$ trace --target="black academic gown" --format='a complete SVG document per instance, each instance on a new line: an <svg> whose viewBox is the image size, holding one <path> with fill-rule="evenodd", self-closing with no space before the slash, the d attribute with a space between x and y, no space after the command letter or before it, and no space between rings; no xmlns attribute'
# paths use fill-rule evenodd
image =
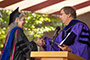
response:
<svg viewBox="0 0 90 60"><path fill-rule="evenodd" d="M14 58L13 60L26 60L27 58L33 60L33 58L30 58L30 52L33 51L37 51L37 47L35 43L36 42L31 41L30 43L22 30L18 29L17 33L16 37L17 35L16 45L15 49ZM14 39L12 43L12 44L11 48L12 46L11 51L10 53L12 57L12 55L13 51L12 53L13 49L15 40L15 33L14 35ZM16 31L15 32L16 34Z"/></svg>

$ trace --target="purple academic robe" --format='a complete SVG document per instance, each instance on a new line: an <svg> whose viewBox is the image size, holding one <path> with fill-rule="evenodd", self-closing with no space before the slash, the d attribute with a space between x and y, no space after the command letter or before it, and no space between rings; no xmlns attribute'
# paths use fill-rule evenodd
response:
<svg viewBox="0 0 90 60"><path fill-rule="evenodd" d="M90 60L90 45L89 47L90 43L89 36L88 30L89 32L89 29L86 24L85 24L81 22L77 23L72 27L72 28L71 27L67 29L67 30L65 30L66 33L67 31L68 30L71 28L71 30L68 32L73 33L71 32L75 33L72 35L76 35L73 40L71 39L73 42L74 40L74 42L68 45L67 43L67 45L71 48L71 52L86 59L89 60ZM56 43L60 44L60 43L63 39L62 40L63 31L61 31L61 32L57 37L54 42L52 49L52 51L60 51L62 50L58 47ZM49 51L51 44L50 40L53 40L47 37L44 38L44 39L46 43L43 47L45 51ZM72 41L70 41L69 41L66 43L71 42ZM71 37L72 38L72 36L68 37L70 38ZM68 40L70 40L69 38ZM70 23L69 22L69 24L70 24Z"/></svg>

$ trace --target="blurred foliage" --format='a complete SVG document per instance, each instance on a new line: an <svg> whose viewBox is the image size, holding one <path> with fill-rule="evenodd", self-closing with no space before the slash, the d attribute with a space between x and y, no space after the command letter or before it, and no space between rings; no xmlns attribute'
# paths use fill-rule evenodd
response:
<svg viewBox="0 0 90 60"><path fill-rule="evenodd" d="M58 23L56 22L59 21L60 22L60 19L55 17L43 14L30 13L26 13L26 22L24 30L25 30L25 34L26 34L29 40L34 40L41 37L41 35L42 37L44 32L54 31L56 26L59 25L57 26L62 26L62 23ZM0 51L2 49L4 41L5 41L5 38L8 28L9 16L12 11L6 10L1 10L0 13L1 13L0 22Z"/></svg>

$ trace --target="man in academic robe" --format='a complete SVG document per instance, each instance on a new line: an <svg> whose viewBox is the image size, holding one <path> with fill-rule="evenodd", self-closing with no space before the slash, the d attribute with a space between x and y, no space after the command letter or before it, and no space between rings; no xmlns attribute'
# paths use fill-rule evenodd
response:
<svg viewBox="0 0 90 60"><path fill-rule="evenodd" d="M60 11L60 17L62 21L65 25L65 26L62 31L58 35L54 41L53 39L46 37L42 38L44 39L37 40L37 43L35 43L39 46L42 46L43 47L45 51L51 51L49 50L54 51L68 51L73 53L84 58L88 60L90 60L90 36L89 29L86 24L82 22L77 19L76 18L76 13L75 9L69 6L65 6L67 7L63 7ZM53 45L51 48L52 42L53 44ZM54 42L51 41L53 40ZM42 43L39 43L40 42Z"/></svg>

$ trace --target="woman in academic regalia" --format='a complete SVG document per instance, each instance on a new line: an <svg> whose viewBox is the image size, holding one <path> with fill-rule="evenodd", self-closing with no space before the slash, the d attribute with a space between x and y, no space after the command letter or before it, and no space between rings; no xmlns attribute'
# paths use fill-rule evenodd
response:
<svg viewBox="0 0 90 60"><path fill-rule="evenodd" d="M35 42L31 41L32 42L29 42L23 31L24 26L25 22L25 15L20 13L19 11L18 13L18 9L20 8L18 8L10 14L9 25L9 27L8 32L6 37L4 46L2 52L1 60L22 60L31 59L31 60L34 58L30 58L30 52L33 51L37 51L37 47Z"/></svg>

